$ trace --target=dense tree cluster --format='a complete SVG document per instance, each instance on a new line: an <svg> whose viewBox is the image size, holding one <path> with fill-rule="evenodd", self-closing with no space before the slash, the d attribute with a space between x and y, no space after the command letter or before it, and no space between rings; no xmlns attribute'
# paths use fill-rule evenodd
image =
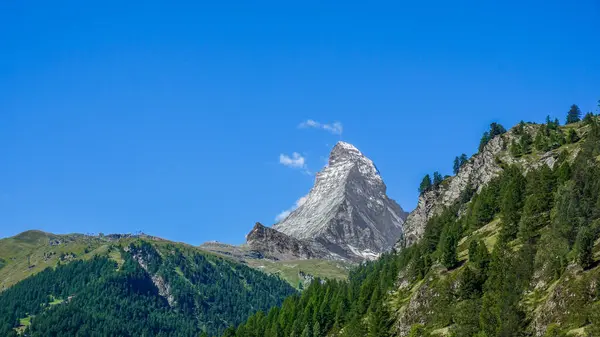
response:
<svg viewBox="0 0 600 337"><path fill-rule="evenodd" d="M458 174L458 173L460 169L468 160L468 159L467 155L463 153L459 156L455 157L453 164L453 172L455 175Z"/></svg>
<svg viewBox="0 0 600 337"><path fill-rule="evenodd" d="M423 193L433 188L437 187L443 182L444 178L437 170L433 174L433 182L431 177L429 174L425 175L420 184L419 189L419 193Z"/></svg>
<svg viewBox="0 0 600 337"><path fill-rule="evenodd" d="M286 336L311 337L322 337L328 335L332 331L343 331L340 336L365 337L381 337L390 336L390 330L391 322L389 309L385 303L385 296L393 285L400 270L405 267L409 260L406 254L385 254L377 262L370 262L360 266L350 274L349 281L338 281L334 280L322 281L317 279L299 296L293 296L286 299L281 307L272 308L267 314L260 312L238 327L228 329L223 336L230 337L282 337Z"/></svg>
<svg viewBox="0 0 600 337"><path fill-rule="evenodd" d="M32 317L31 324L25 332L29 336L199 336L204 330L212 335L219 335L229 326L238 324L257 311L267 309L281 304L284 298L296 292L286 282L244 266L213 256L204 255L179 245L168 244L160 254L152 244L142 240L120 252L125 262L119 267L114 261L101 257L86 261L76 261L44 271L19 283L0 294L0 336L15 336L20 319ZM169 294L160 294L152 278L160 277L169 287ZM51 305L56 298L61 300ZM144 269L138 261L143 261Z"/></svg>

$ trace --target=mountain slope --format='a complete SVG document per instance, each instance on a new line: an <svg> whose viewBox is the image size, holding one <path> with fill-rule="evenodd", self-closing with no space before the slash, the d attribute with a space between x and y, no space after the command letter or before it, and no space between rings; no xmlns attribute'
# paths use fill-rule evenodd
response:
<svg viewBox="0 0 600 337"><path fill-rule="evenodd" d="M555 121L544 124L520 124L506 133L502 132L482 143L482 151L488 151L485 159L478 154L460 169L473 171L460 174L467 183L451 192L449 186L463 178L452 177L426 190L421 197L421 221L415 221L412 241L398 245L398 251L359 267L351 273L348 282L313 283L301 296L286 300L282 308L271 311L267 316L256 315L237 329L229 329L224 336L285 336L310 335L345 336L455 336L459 337L524 336L600 336L600 151L600 122L596 116L586 116L583 122L560 126ZM497 151L489 151L494 144L502 144ZM476 161L489 164L473 165Z"/></svg>
<svg viewBox="0 0 600 337"><path fill-rule="evenodd" d="M485 145L481 151L474 155L462 166L456 175L447 179L437 188L427 190L419 196L417 207L408 215L405 225L405 235L398 247L410 245L422 237L425 225L433 216L440 214L444 207L449 207L460 199L461 195L466 189L475 187L478 192L491 181L503 172L503 166L515 164L522 166L525 171L547 165L552 168L564 148L559 146L549 151L544 151L533 156L523 156L515 157L510 152L511 143L520 141L521 134L525 133L535 138L541 126L531 125L522 125L508 132L493 138ZM572 152L572 158L577 154ZM569 126L564 129L569 130Z"/></svg>
<svg viewBox="0 0 600 337"><path fill-rule="evenodd" d="M63 263L73 260L91 258L93 251L111 243L114 239L110 237L88 236L80 234L57 235L40 231L30 230L9 238L0 239L0 260L4 261L0 267L0 291L4 290L18 282L49 267L54 267L59 261Z"/></svg>
<svg viewBox="0 0 600 337"><path fill-rule="evenodd" d="M282 221L274 225L274 229L296 239L315 241L331 253L333 258L339 257L357 260L372 258L385 251L389 250L402 235L402 228L406 215L400 206L386 195L386 187L378 171L372 161L366 157L353 145L339 141L332 150L326 167L317 174L314 185L302 204Z"/></svg>
<svg viewBox="0 0 600 337"><path fill-rule="evenodd" d="M281 303L284 297L294 294L295 290L286 282L230 260L203 252L197 248L146 236L110 236L110 238L88 237L90 245L83 249L87 253L58 262L57 268L47 268L26 278L0 293L0 335L7 336L19 332L32 336L79 335L93 335L90 331L103 331L103 335L138 336L143 335L198 336L203 330L214 336L229 326L237 324L256 311L268 309ZM63 236L37 232L27 232L5 242L0 246L31 245L38 247L33 256L42 248L47 256L55 249L65 250L82 246L85 241L79 236ZM7 267L17 261L10 258ZM71 252L60 255L78 255Z"/></svg>

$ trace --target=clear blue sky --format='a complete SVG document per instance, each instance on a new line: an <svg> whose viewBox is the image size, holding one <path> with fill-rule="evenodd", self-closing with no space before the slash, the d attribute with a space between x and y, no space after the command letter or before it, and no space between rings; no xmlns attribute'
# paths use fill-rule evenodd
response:
<svg viewBox="0 0 600 337"><path fill-rule="evenodd" d="M355 2L303 1L248 2L202 1L179 2L93 1L1 1L0 6L0 238L33 228L54 232L130 232L138 230L170 239L197 244L211 239L240 244L256 220L271 225L277 215L309 191L315 177L305 172L319 170L334 143L340 139L351 142L376 162L388 187L388 194L409 210L416 205L419 179L428 172L450 173L453 157L463 152L472 154L489 123L496 120L508 127L521 120L541 121L549 114L563 119L570 105L577 102L584 111L594 110L600 95L600 3L596 0L564 1L434 1ZM309 119L322 123L320 128L298 128L299 124ZM281 154L292 157L286 163L303 167L280 165ZM341 136L333 125L337 120L344 127Z"/></svg>

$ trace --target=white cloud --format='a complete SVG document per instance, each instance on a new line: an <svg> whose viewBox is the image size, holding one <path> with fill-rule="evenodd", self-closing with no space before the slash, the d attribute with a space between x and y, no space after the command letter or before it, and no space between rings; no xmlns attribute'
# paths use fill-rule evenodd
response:
<svg viewBox="0 0 600 337"><path fill-rule="evenodd" d="M341 122L337 122L337 121L330 124L322 123L316 121L311 119L308 120L299 124L299 128L313 128L322 129L336 135L341 135L343 131L343 126Z"/></svg>
<svg viewBox="0 0 600 337"><path fill-rule="evenodd" d="M308 196L303 196L297 200L293 206L288 209L283 211L276 216L275 219L276 222L279 222L283 220L288 216L296 209L301 206L306 202Z"/></svg>
<svg viewBox="0 0 600 337"><path fill-rule="evenodd" d="M276 222L280 222L286 218L288 217L291 212L292 211L286 210L284 211L283 211L276 216L275 219Z"/></svg>
<svg viewBox="0 0 600 337"><path fill-rule="evenodd" d="M293 152L291 156L289 156L285 154L280 154L279 159L279 163L285 166L287 166L293 168L306 168L306 160L303 156L296 152Z"/></svg>

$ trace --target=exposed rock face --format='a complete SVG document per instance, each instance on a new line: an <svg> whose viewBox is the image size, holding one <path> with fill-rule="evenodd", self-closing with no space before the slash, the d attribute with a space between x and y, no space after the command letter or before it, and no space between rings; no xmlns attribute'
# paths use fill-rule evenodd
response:
<svg viewBox="0 0 600 337"><path fill-rule="evenodd" d="M489 141L482 151L476 154L461 167L457 175L446 179L439 187L421 194L419 198L417 207L409 214L404 225L404 238L396 245L396 249L412 245L422 237L427 221L432 217L440 213L444 208L453 204L460 198L461 194L469 185L478 192L503 171L502 165L518 164L524 167L526 172L531 169L537 168L543 165L547 165L552 168L558 156L557 151L549 151L533 162L513 157L506 151L509 144L517 137L513 128L509 132L495 137ZM539 125L527 125L524 131L534 136Z"/></svg>
<svg viewBox="0 0 600 337"><path fill-rule="evenodd" d="M324 249L314 242L296 239L272 228L266 227L257 222L254 227L246 237L247 243L251 250L258 252L267 258L280 259L290 259L299 258L304 259L323 258L329 255Z"/></svg>
<svg viewBox="0 0 600 337"><path fill-rule="evenodd" d="M169 305L173 307L176 303L175 299L171 291L170 285L165 281L163 277L157 274L153 275L150 273L146 259L141 252L137 252L134 254L132 254L133 259L138 262L138 263L151 277L153 284L157 287L159 295L166 299ZM130 251L127 248L126 251Z"/></svg>
<svg viewBox="0 0 600 337"><path fill-rule="evenodd" d="M329 258L340 258L360 261L375 258L381 253L391 249L403 233L403 225L407 215L397 203L386 196L386 187L375 165L354 146L344 142L338 142L332 150L327 166L317 174L315 184L305 199L304 203L273 228L295 239L314 242L329 252Z"/></svg>

